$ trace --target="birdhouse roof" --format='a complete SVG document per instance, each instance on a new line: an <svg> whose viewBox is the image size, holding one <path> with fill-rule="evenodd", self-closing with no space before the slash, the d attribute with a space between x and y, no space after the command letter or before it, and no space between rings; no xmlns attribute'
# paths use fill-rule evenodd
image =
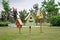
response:
<svg viewBox="0 0 60 40"><path fill-rule="evenodd" d="M26 21L30 16L31 14L35 19L35 15L31 12L29 13L28 14L25 19Z"/></svg>

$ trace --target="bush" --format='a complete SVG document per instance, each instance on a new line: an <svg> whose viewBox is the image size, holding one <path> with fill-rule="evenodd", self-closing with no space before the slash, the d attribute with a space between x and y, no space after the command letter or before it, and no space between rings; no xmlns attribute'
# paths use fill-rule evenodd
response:
<svg viewBox="0 0 60 40"><path fill-rule="evenodd" d="M60 15L56 15L58 16L52 16L50 19L50 24L53 26L60 26Z"/></svg>
<svg viewBox="0 0 60 40"><path fill-rule="evenodd" d="M2 22L1 20L0 25L1 26L9 26L7 25L11 22L5 21L7 22Z"/></svg>

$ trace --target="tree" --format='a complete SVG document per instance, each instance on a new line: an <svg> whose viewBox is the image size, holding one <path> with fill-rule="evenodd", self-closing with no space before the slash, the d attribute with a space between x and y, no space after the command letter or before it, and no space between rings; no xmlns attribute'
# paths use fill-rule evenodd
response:
<svg viewBox="0 0 60 40"><path fill-rule="evenodd" d="M37 15L37 12L39 8L38 5L38 3L37 3L33 5L33 9L29 10L32 11L35 16ZM37 26L38 20L37 16L35 20L36 24Z"/></svg>
<svg viewBox="0 0 60 40"><path fill-rule="evenodd" d="M17 10L18 9L13 8L13 14L15 22L17 18L17 13L18 15Z"/></svg>
<svg viewBox="0 0 60 40"><path fill-rule="evenodd" d="M5 19L5 11L2 11L1 14L2 16L1 21L4 21Z"/></svg>
<svg viewBox="0 0 60 40"><path fill-rule="evenodd" d="M33 7L35 10L34 9L35 12L35 16L37 14L38 8L38 4L37 3L33 5Z"/></svg>
<svg viewBox="0 0 60 40"><path fill-rule="evenodd" d="M31 12L35 12L34 11L32 8L28 10Z"/></svg>
<svg viewBox="0 0 60 40"><path fill-rule="evenodd" d="M60 2L58 2L59 7L60 6ZM60 10L60 7L59 8Z"/></svg>
<svg viewBox="0 0 60 40"><path fill-rule="evenodd" d="M50 14L54 15L57 15L58 11L58 10L57 6L59 5L55 4L55 0L46 0L48 1L44 0L42 3L42 7L44 7L46 12L48 12L49 16Z"/></svg>
<svg viewBox="0 0 60 40"><path fill-rule="evenodd" d="M59 12L60 10L60 2L58 2L59 7L58 5L59 8Z"/></svg>
<svg viewBox="0 0 60 40"><path fill-rule="evenodd" d="M27 12L24 8L24 10L19 12L20 13L20 17L23 23L25 23L25 18L27 14Z"/></svg>
<svg viewBox="0 0 60 40"><path fill-rule="evenodd" d="M8 12L11 10L9 4L8 5L9 1L3 0L2 1L2 5L4 9L5 13L6 21L8 17Z"/></svg>
<svg viewBox="0 0 60 40"><path fill-rule="evenodd" d="M60 6L60 2L58 2L59 7Z"/></svg>
<svg viewBox="0 0 60 40"><path fill-rule="evenodd" d="M44 0L42 3L42 7L45 12L47 12L47 16L48 18L47 18L49 22L49 19L51 16L54 16L58 14L58 7L57 9L58 5L59 4L55 4L55 0Z"/></svg>

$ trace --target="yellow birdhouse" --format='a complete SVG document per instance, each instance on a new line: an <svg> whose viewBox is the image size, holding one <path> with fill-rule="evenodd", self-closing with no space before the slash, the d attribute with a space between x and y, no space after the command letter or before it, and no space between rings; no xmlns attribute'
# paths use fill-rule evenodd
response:
<svg viewBox="0 0 60 40"><path fill-rule="evenodd" d="M43 17L43 12L40 10L39 9L37 15L38 19L42 19Z"/></svg>

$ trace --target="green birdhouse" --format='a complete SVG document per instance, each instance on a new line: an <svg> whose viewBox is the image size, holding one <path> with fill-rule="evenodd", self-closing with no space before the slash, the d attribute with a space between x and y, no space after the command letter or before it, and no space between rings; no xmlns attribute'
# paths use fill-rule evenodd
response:
<svg viewBox="0 0 60 40"><path fill-rule="evenodd" d="M28 26L32 26L36 25L35 22L35 17L36 17L31 11L26 17L25 19L26 21L25 25Z"/></svg>

